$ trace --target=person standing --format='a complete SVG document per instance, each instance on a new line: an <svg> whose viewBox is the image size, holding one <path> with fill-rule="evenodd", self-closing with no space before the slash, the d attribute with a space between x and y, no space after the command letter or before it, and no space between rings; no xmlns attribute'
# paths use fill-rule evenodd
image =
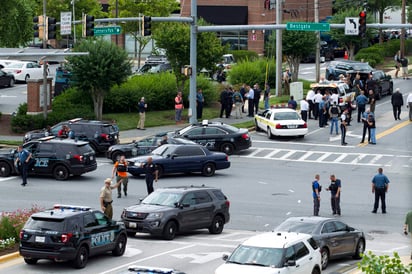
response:
<svg viewBox="0 0 412 274"><path fill-rule="evenodd" d="M381 205L382 213L386 215L386 203L385 198L386 194L388 191L390 182L386 175L383 174L383 170L382 168L378 168L378 174L375 175L372 180L372 191L375 195L374 207L373 208L372 213L377 213L377 210L379 206L379 198L381 201Z"/></svg>
<svg viewBox="0 0 412 274"><path fill-rule="evenodd" d="M306 99L309 104L308 119L314 119L311 117L315 117L314 110L314 103L315 93L312 89L310 90L309 90L306 96Z"/></svg>
<svg viewBox="0 0 412 274"><path fill-rule="evenodd" d="M264 97L264 107L265 109L269 109L270 107L269 101L271 93L270 92L270 87L268 83L265 84Z"/></svg>
<svg viewBox="0 0 412 274"><path fill-rule="evenodd" d="M22 179L22 183L21 184L22 186L26 186L27 184L28 171L30 163L31 157L32 159L32 154L26 149L21 145L19 145L18 148L18 154L15 163L16 167L18 165L20 165L20 171Z"/></svg>
<svg viewBox="0 0 412 274"><path fill-rule="evenodd" d="M254 91L248 84L247 89L248 107L248 117L254 117Z"/></svg>
<svg viewBox="0 0 412 274"><path fill-rule="evenodd" d="M104 182L106 184L101 188L99 197L100 205L101 209L104 213L109 219L112 219L113 215L113 211L112 202L113 202L112 195L112 190L116 188L120 185L121 181L118 181L116 184L112 185L111 182L112 182L111 178L106 178Z"/></svg>
<svg viewBox="0 0 412 274"><path fill-rule="evenodd" d="M204 98L203 93L201 88L199 88L196 95L196 109L197 119L202 119L203 107L204 102Z"/></svg>
<svg viewBox="0 0 412 274"><path fill-rule="evenodd" d="M364 91L362 90L361 90L359 95L356 98L356 102L358 111L357 118L357 122L360 123L362 116L365 111L366 107L366 105L368 102L368 98L364 95Z"/></svg>
<svg viewBox="0 0 412 274"><path fill-rule="evenodd" d="M336 135L338 135L338 130L339 132L338 125L339 115L340 111L339 108L335 102L333 102L333 104L329 109L329 114L331 118L331 123L330 134L334 133L333 132L334 127L335 129Z"/></svg>
<svg viewBox="0 0 412 274"><path fill-rule="evenodd" d="M326 97L323 97L320 102L318 106L319 110L318 108L319 127L324 128L326 124Z"/></svg>
<svg viewBox="0 0 412 274"><path fill-rule="evenodd" d="M409 108L409 120L412 121L412 92L410 93L409 94L406 100L406 107Z"/></svg>
<svg viewBox="0 0 412 274"><path fill-rule="evenodd" d="M218 117L222 118L224 113L227 109L227 104L228 102L227 97L229 96L229 92L228 92L227 88L224 88L221 93L220 96L221 109L220 110L220 116Z"/></svg>
<svg viewBox="0 0 412 274"><path fill-rule="evenodd" d="M257 114L259 109L259 103L261 96L261 91L260 87L258 83L257 82L254 86L254 113Z"/></svg>
<svg viewBox="0 0 412 274"><path fill-rule="evenodd" d="M247 84L243 83L241 89L240 87L240 91L239 91L242 97L243 102L247 99L246 95L247 91L246 89L246 85ZM243 104L242 107L242 113L246 113L244 109L245 104Z"/></svg>
<svg viewBox="0 0 412 274"><path fill-rule="evenodd" d="M369 97L370 111L373 113L375 113L376 98L375 94L373 90L369 90Z"/></svg>
<svg viewBox="0 0 412 274"><path fill-rule="evenodd" d="M347 121L348 109L345 109L342 114L340 118L340 122L341 136L341 144L342 146L346 146L347 144L345 140L346 136L347 125Z"/></svg>
<svg viewBox="0 0 412 274"><path fill-rule="evenodd" d="M376 124L375 120L374 115L370 114L368 116L368 121L367 119L369 130L370 140L369 144L376 145Z"/></svg>
<svg viewBox="0 0 412 274"><path fill-rule="evenodd" d="M300 111L302 119L302 121L303 119L306 123L308 118L309 104L306 99L302 99L300 102Z"/></svg>
<svg viewBox="0 0 412 274"><path fill-rule="evenodd" d="M323 97L320 90L317 90L317 92L314 97L313 99L314 105L314 109L313 113L314 115L314 119L317 120L319 116L319 104L322 102L323 98Z"/></svg>
<svg viewBox="0 0 412 274"><path fill-rule="evenodd" d="M400 94L400 89L398 87L392 95L391 98L391 102L393 109L394 120L400 120L401 108L402 107L404 103L403 100L403 96L401 92Z"/></svg>
<svg viewBox="0 0 412 274"><path fill-rule="evenodd" d="M294 99L294 96L290 96L290 98L288 102L288 108L290 108L296 110L297 108L297 103Z"/></svg>
<svg viewBox="0 0 412 274"><path fill-rule="evenodd" d="M241 108L243 104L243 100L241 95L239 91L235 90L232 97L233 103L235 106L234 110L235 118L237 119L242 118L242 115Z"/></svg>
<svg viewBox="0 0 412 274"><path fill-rule="evenodd" d="M408 231L411 236L411 241L412 239L412 211L409 211L406 215L404 224L403 228L405 236L406 235L408 235ZM411 261L412 259L412 251L411 253Z"/></svg>
<svg viewBox="0 0 412 274"><path fill-rule="evenodd" d="M353 87L356 88L356 96L358 96L361 92L362 91L364 90L364 86L362 80L360 79L360 75L361 74L357 73L353 82Z"/></svg>
<svg viewBox="0 0 412 274"><path fill-rule="evenodd" d="M178 124L182 123L181 121L183 109L184 109L182 94L182 92L180 91L178 91L177 95L174 100L175 104L175 118L176 124Z"/></svg>
<svg viewBox="0 0 412 274"><path fill-rule="evenodd" d="M122 181L121 182L118 187L117 190L118 195L117 198L121 198L121 187L123 183L123 188L124 196L127 197L128 178L127 173L127 163L126 159L124 155L121 155L114 165L112 171L112 177L113 179L116 174L116 182Z"/></svg>
<svg viewBox="0 0 412 274"><path fill-rule="evenodd" d="M283 82L285 95L289 95L290 93L290 86L291 78L290 78L291 76L289 70L289 68L286 68L285 72L283 74Z"/></svg>
<svg viewBox="0 0 412 274"><path fill-rule="evenodd" d="M364 143L366 135L366 132L368 132L368 144L370 141L370 129L368 123L368 119L369 115L373 115L373 112L372 114L368 108L362 115L362 117L361 119L363 123L363 130L362 139L360 143Z"/></svg>
<svg viewBox="0 0 412 274"><path fill-rule="evenodd" d="M318 174L315 175L315 179L312 183L312 193L314 206L313 211L314 216L319 216L320 202L320 193L321 187L319 181L320 179L320 175Z"/></svg>
<svg viewBox="0 0 412 274"><path fill-rule="evenodd" d="M405 56L400 59L400 63L402 67L402 75L403 79L409 79L408 74L408 60Z"/></svg>
<svg viewBox="0 0 412 274"><path fill-rule="evenodd" d="M145 98L143 97L142 96L138 104L139 119L137 127L137 129L144 130L145 130L145 125L144 127L145 119L145 113L147 108L147 104L145 102Z"/></svg>
<svg viewBox="0 0 412 274"><path fill-rule="evenodd" d="M395 74L395 78L398 78L398 72L399 74L401 64L400 63L400 57L401 55L400 50L399 50L394 57L395 65L395 70L396 68Z"/></svg>
<svg viewBox="0 0 412 274"><path fill-rule="evenodd" d="M341 180L336 178L335 175L332 174L330 177L331 182L327 189L326 190L331 192L331 204L332 212L334 216L340 216L341 214L340 202L341 184Z"/></svg>
<svg viewBox="0 0 412 274"><path fill-rule="evenodd" d="M154 191L153 182L153 181L157 182L158 180L158 169L156 165L156 164L153 163L153 161L152 157L149 156L146 163L142 163L141 166L142 167L144 168L145 172L145 178L147 189L148 194L152 193Z"/></svg>

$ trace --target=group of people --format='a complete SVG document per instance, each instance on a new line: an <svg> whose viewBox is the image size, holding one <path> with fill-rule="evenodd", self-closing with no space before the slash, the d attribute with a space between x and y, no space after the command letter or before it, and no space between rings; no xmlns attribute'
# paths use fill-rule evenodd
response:
<svg viewBox="0 0 412 274"><path fill-rule="evenodd" d="M57 137L64 138L68 138L73 139L75 138L75 134L73 130L68 126L67 125L63 125L61 129L59 130L57 135L59 136Z"/></svg>

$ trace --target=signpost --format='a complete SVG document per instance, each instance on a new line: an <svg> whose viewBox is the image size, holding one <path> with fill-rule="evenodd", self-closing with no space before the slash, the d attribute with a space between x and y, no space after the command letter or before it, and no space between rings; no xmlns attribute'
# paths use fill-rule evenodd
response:
<svg viewBox="0 0 412 274"><path fill-rule="evenodd" d="M111 35L117 35L121 34L122 30L121 26L110 26L108 27L95 27L94 30L94 36Z"/></svg>
<svg viewBox="0 0 412 274"><path fill-rule="evenodd" d="M346 17L345 20L345 35L359 35L359 18L357 17Z"/></svg>
<svg viewBox="0 0 412 274"><path fill-rule="evenodd" d="M287 22L286 28L287 30L300 31L330 31L330 24L328 23L316 23L298 22Z"/></svg>
<svg viewBox="0 0 412 274"><path fill-rule="evenodd" d="M60 21L60 25L61 35L70 35L71 33L71 29L72 19L71 12L61 12L61 17L60 15L61 20Z"/></svg>

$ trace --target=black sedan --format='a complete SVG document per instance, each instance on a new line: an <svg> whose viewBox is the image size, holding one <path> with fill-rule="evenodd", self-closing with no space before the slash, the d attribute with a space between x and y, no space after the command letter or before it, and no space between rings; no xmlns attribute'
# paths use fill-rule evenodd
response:
<svg viewBox="0 0 412 274"><path fill-rule="evenodd" d="M6 86L10 87L14 86L15 82L14 74L8 73L0 69L0 86Z"/></svg>
<svg viewBox="0 0 412 274"><path fill-rule="evenodd" d="M235 127L230 125L219 122L209 122L206 120L201 123L193 124L188 126L173 133L174 136L182 137L193 141L204 146L213 151L220 151L230 155L237 151L248 149L252 144L248 129Z"/></svg>
<svg viewBox="0 0 412 274"><path fill-rule="evenodd" d="M380 100L383 96L388 95L392 95L393 91L393 82L392 77L381 70L361 71L356 71L352 70L354 71L348 71L346 75L351 77L351 79L355 79L356 75L358 74L360 75L360 79L364 85L367 81L369 77L370 74L372 74L372 80L374 88L373 89L377 96L375 97ZM364 95L367 95L366 91Z"/></svg>
<svg viewBox="0 0 412 274"><path fill-rule="evenodd" d="M321 249L322 263L322 269L326 268L330 259L334 259L340 257L351 256L355 259L360 259L360 255L365 252L365 246L366 242L364 233L352 227L351 227L339 220L334 218L316 217L291 217L286 220L277 227L276 227L275 231L282 231L306 233L312 235L314 240L316 241Z"/></svg>
<svg viewBox="0 0 412 274"><path fill-rule="evenodd" d="M126 158L130 158L139 156L147 154L151 152L162 144L162 142L166 133L160 134L154 136L148 137L138 141L134 141L131 143L121 144L117 144L110 147L106 153L106 157L114 162L118 159L120 155L125 155ZM170 144L196 144L189 140L182 138L167 138L167 143Z"/></svg>
<svg viewBox="0 0 412 274"><path fill-rule="evenodd" d="M206 148L197 144L192 145L165 144L152 151L149 155L128 159L128 172L134 176L138 176L146 172L142 166L150 155L153 159L153 163L157 165L159 177L165 174L179 173L200 172L205 176L212 176L215 174L215 170L225 169L230 167L230 163L226 154L219 152L211 152Z"/></svg>

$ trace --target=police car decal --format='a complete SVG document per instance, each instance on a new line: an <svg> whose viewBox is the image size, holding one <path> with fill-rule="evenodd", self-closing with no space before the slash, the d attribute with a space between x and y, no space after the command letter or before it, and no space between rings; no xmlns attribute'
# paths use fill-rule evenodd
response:
<svg viewBox="0 0 412 274"><path fill-rule="evenodd" d="M115 241L115 232L113 231L109 231L111 232L105 232L94 234L91 237L91 243L92 247L100 246L109 244Z"/></svg>
<svg viewBox="0 0 412 274"><path fill-rule="evenodd" d="M35 168L36 167L48 167L49 163L49 159L47 158L36 158Z"/></svg>

